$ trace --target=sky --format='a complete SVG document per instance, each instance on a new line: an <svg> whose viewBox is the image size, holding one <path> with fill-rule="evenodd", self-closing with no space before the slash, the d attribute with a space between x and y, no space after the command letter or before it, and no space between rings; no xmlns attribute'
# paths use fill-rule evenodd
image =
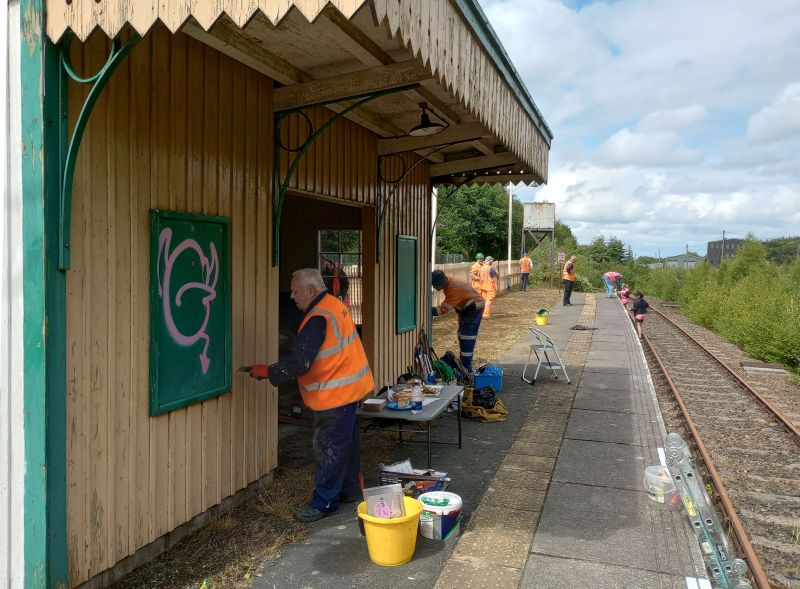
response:
<svg viewBox="0 0 800 589"><path fill-rule="evenodd" d="M545 201L556 203L556 217L570 226L581 244L599 235L615 236L631 246L636 255L674 255L689 250L705 255L707 242L725 237L743 238L751 231L761 239L800 234L800 0L632 0L616 1L558 0L479 0L482 7L554 135L550 156L548 184L540 187L520 187L515 192L524 202Z"/></svg>

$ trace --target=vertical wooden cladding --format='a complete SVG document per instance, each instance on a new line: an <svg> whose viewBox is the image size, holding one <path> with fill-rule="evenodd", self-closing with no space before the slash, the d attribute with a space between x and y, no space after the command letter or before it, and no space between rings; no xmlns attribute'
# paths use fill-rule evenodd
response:
<svg viewBox="0 0 800 589"><path fill-rule="evenodd" d="M288 187L306 194L337 198L359 204L374 204L377 178L377 137L369 131L346 119L339 119L321 134L299 161ZM281 128L281 144L289 150L297 150L311 133L318 129L335 114L331 111L321 107L304 110L307 120L301 113L292 113L284 119ZM297 153L281 149L280 176L283 180Z"/></svg>
<svg viewBox="0 0 800 589"><path fill-rule="evenodd" d="M268 334L278 332L268 311L269 267L272 124L272 81L185 36L157 28L141 42L114 75L95 108L80 151L74 186L72 267L67 276L67 439L68 531L70 583L76 586L265 474L276 466L275 441L276 406L274 390L237 376L229 394L154 418L148 416L149 298L149 208L226 216L232 219L233 365L265 360L277 343L268 341ZM73 43L73 61L79 72L95 73L105 61L109 42L97 34L84 45ZM69 120L74 122L89 88L70 83Z"/></svg>
<svg viewBox="0 0 800 589"><path fill-rule="evenodd" d="M428 322L430 299L429 292L430 220L431 187L428 175L428 162L421 162L405 177L397 190L387 202L381 236L381 256L376 279L375 355L373 368L378 386L392 382L412 364L413 352L419 329L425 329ZM418 292L417 329L399 335L395 333L396 319L396 282L395 269L397 260L396 239L397 234L418 236ZM385 160L382 175L386 179L397 179L420 159L418 155L403 153L402 162L394 156ZM382 199L392 187L388 184L381 184Z"/></svg>

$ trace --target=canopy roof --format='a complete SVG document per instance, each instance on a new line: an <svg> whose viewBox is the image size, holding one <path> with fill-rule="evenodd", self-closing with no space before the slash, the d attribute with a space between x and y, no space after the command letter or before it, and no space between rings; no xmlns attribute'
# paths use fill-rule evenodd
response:
<svg viewBox="0 0 800 589"><path fill-rule="evenodd" d="M399 88L350 112L345 116L378 134L380 155L413 151L431 160L430 173L435 183L546 182L549 150L552 134L475 0L458 0L230 0L72 0L47 0L47 35L57 43L68 30L84 41L98 27L113 39L128 26L143 36L159 21L174 32L181 31L262 72L283 85L275 90L276 109L289 110L312 104L325 104L333 110L344 110L356 97ZM406 133L420 122L420 105L426 102L432 121L446 125L444 132L424 137L410 137Z"/></svg>

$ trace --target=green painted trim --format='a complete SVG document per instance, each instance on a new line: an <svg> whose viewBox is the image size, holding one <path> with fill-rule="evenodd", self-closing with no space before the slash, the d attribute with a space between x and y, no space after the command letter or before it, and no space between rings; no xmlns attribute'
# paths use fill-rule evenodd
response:
<svg viewBox="0 0 800 589"><path fill-rule="evenodd" d="M38 589L47 587L47 484L46 461L46 358L45 335L45 245L43 143L43 86L44 8L42 0L20 0L21 23L20 55L21 69L22 214L23 248L23 309L24 381L23 385L25 458L24 493L24 587Z"/></svg>
<svg viewBox="0 0 800 589"><path fill-rule="evenodd" d="M45 251L46 313L47 437L46 442L47 466L48 579L48 587L66 587L68 583L66 471L67 466L66 347L66 273L59 270L60 245L59 232L61 221L61 180L68 132L67 107L67 81L59 61L59 48L45 38L44 82L45 90L44 113Z"/></svg>
<svg viewBox="0 0 800 589"><path fill-rule="evenodd" d="M528 90L504 49L497 35L476 0L451 0L476 35L485 50L518 98L521 104L537 127L542 133L549 147L553 138L553 134L535 103Z"/></svg>
<svg viewBox="0 0 800 589"><path fill-rule="evenodd" d="M402 334L417 329L418 301L418 289L419 279L418 275L419 265L418 253L419 253L417 236L397 234L396 239L396 250L395 271L396 275L395 286L395 306L396 334ZM411 264L414 269L412 273L413 277L413 285L410 285L409 274L403 270L408 265L407 261L401 258L401 243L413 244L413 259ZM401 285L407 292L409 285L413 294L413 308L411 312L401 312L403 303L401 293ZM407 321L403 321L403 317L411 315Z"/></svg>

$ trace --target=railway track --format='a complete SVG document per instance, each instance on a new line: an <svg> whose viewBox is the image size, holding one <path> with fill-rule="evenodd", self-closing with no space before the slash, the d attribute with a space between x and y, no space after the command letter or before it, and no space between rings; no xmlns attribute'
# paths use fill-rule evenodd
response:
<svg viewBox="0 0 800 589"><path fill-rule="evenodd" d="M687 417L672 415L677 422L685 419L692 436L701 438L695 445L700 449L703 465L714 485L722 520L728 523L731 539L750 565L756 587L800 588L800 428L781 409L780 404L769 400L748 385L715 354L660 312L653 309L646 324L645 332L648 345L676 391L676 408Z"/></svg>

